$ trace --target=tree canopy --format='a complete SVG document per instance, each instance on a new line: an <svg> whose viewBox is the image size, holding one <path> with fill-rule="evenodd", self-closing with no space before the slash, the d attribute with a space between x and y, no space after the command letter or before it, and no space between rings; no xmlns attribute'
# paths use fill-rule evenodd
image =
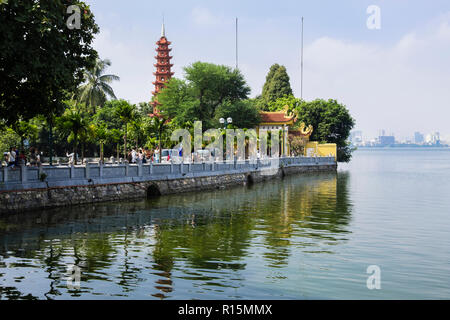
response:
<svg viewBox="0 0 450 320"><path fill-rule="evenodd" d="M73 0L70 4L80 7L80 29L70 29L66 23L70 16L67 12L68 2L59 0L48 0L36 1L27 0L23 1L0 1L0 118L10 125L20 120L28 120L39 114L47 115L54 114L56 110L63 107L62 101L66 99L68 92L74 92L76 88L83 80L83 70L93 68L97 54L92 45L94 34L98 33L99 29L95 22L94 17L88 5L81 1Z"/></svg>
<svg viewBox="0 0 450 320"><path fill-rule="evenodd" d="M119 76L111 74L105 74L107 67L111 66L111 61L107 59L102 60L97 57L94 67L91 69L85 70L84 74L85 76L85 83L78 88L78 101L86 104L91 112L95 113L97 107L102 107L107 100L108 96L114 99L117 99L113 90L109 83L120 80Z"/></svg>
<svg viewBox="0 0 450 320"><path fill-rule="evenodd" d="M181 124L198 120L203 122L203 128L207 129L217 125L215 120L217 111L224 103L229 104L235 104L247 98L250 90L243 76L238 69L233 69L227 66L201 62L196 62L191 65L184 68L185 74L185 80L181 79L173 78L169 81L166 87L159 93L157 98L161 105L161 110L175 122Z"/></svg>
<svg viewBox="0 0 450 320"><path fill-rule="evenodd" d="M266 77L266 81L263 87L262 95L262 99L266 107L267 107L269 103L273 102L280 98L287 96L291 96L293 94L292 89L290 83L290 79L288 75L285 67L278 64L271 65L271 67Z"/></svg>
<svg viewBox="0 0 450 320"><path fill-rule="evenodd" d="M310 138L311 141L315 141L331 143L336 143L337 147L337 160L340 162L350 162L352 149L347 140L355 123L348 110L344 105L340 104L335 100L331 99L327 101L322 99L317 99L310 102L301 102L299 106L295 109L298 117L298 123L303 122L308 125L312 125L314 130Z"/></svg>

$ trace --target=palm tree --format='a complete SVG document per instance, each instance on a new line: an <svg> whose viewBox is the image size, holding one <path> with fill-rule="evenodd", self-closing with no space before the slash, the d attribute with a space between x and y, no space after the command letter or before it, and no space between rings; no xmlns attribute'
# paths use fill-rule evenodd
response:
<svg viewBox="0 0 450 320"><path fill-rule="evenodd" d="M78 101L86 104L94 114L97 106L103 106L107 99L108 96L116 100L116 97L112 88L109 84L115 80L120 81L120 76L109 74L104 74L107 67L111 66L111 61L107 59L103 60L97 58L95 66L90 70L85 70L85 81L87 82L78 88Z"/></svg>
<svg viewBox="0 0 450 320"><path fill-rule="evenodd" d="M134 120L136 118L137 114L136 110L136 106L134 105L129 104L128 102L124 100L120 100L117 104L115 110L115 114L122 122L124 126L124 158L128 157L127 156L127 140L128 124Z"/></svg>
<svg viewBox="0 0 450 320"><path fill-rule="evenodd" d="M93 124L92 127L92 131L95 138L98 142L100 146L100 162L104 164L104 144L107 143L110 138L110 132L104 123L99 123L101 124Z"/></svg>
<svg viewBox="0 0 450 320"><path fill-rule="evenodd" d="M148 128L150 134L156 134L158 140L159 158L161 162L161 141L163 134L167 131L169 123L169 121L167 117L161 114L158 115L154 116L149 120L150 122Z"/></svg>
<svg viewBox="0 0 450 320"><path fill-rule="evenodd" d="M80 138L88 134L89 128L89 121L78 107L72 106L71 108L66 110L64 114L61 117L57 118L57 123L61 130L62 131L69 135L67 139L69 143L73 141L73 146L74 160L77 165L77 149Z"/></svg>

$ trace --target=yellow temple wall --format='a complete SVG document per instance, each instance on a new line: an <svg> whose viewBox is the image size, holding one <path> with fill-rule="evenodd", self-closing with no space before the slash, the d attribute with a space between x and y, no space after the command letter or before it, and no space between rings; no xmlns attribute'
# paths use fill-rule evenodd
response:
<svg viewBox="0 0 450 320"><path fill-rule="evenodd" d="M333 143L319 144L318 142L314 141L312 142L308 142L305 147L304 155L307 156L333 156L336 160L337 154L337 145Z"/></svg>

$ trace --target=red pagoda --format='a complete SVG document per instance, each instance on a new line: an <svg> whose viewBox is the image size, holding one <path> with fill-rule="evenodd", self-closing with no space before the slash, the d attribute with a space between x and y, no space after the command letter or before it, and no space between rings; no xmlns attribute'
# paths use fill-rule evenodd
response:
<svg viewBox="0 0 450 320"><path fill-rule="evenodd" d="M156 115L160 113L158 107L160 104L157 100L157 95L161 89L165 87L165 83L172 77L174 73L170 71L173 64L169 63L172 57L169 54L172 49L168 46L172 43L166 39L165 32L165 27L163 22L161 33L161 37L158 42L155 43L159 46L156 48L157 56L156 57L157 63L153 65L156 67L156 72L152 73L156 76L156 80L152 83L155 85L155 89L152 93L154 98L152 103L153 109L153 114Z"/></svg>

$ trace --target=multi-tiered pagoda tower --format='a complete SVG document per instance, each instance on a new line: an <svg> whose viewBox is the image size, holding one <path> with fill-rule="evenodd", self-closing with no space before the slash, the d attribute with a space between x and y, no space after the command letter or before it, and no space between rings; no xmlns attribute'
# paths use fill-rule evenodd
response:
<svg viewBox="0 0 450 320"><path fill-rule="evenodd" d="M153 65L156 67L156 72L152 73L156 76L156 80L152 83L155 85L155 89L152 93L154 98L152 103L153 107L153 114L159 114L159 103L157 100L157 95L161 89L165 87L165 83L172 77L174 73L170 71L172 66L174 65L170 63L172 56L170 56L170 52L172 49L168 46L172 43L166 39L165 32L165 27L163 22L161 33L161 37L158 42L155 43L159 46L156 48L157 56L156 57L157 63Z"/></svg>

